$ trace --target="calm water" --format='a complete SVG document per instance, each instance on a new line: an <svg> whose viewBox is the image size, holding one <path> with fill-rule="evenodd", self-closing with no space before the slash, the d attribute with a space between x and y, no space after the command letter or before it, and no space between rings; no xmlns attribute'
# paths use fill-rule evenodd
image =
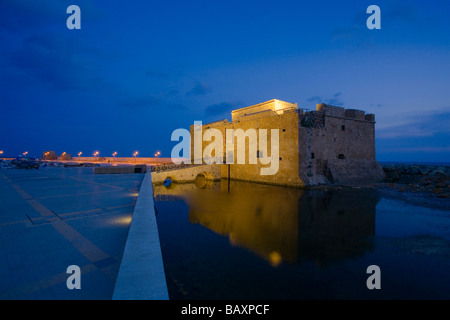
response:
<svg viewBox="0 0 450 320"><path fill-rule="evenodd" d="M306 191L235 182L207 184L206 189L198 189L195 184L174 184L168 188L161 186L154 186L159 233L170 299L450 299L450 211L433 209L409 204L400 200L384 198L374 189L358 189L327 191ZM381 270L381 290L369 290L365 283L370 275L365 272L369 265L378 265Z"/></svg>

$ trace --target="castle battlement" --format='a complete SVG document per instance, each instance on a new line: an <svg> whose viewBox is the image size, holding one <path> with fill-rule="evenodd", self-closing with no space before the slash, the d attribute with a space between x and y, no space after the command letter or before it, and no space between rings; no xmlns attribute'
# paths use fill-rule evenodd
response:
<svg viewBox="0 0 450 320"><path fill-rule="evenodd" d="M357 109L348 109L323 103L317 104L315 111L306 111L299 109L297 103L291 103L275 99L273 99L268 101L257 104L234 110L231 111L232 122L243 120L250 120L268 116L292 112L296 112L303 115L307 113L316 112L320 112L325 116L345 119L371 122L375 122L375 114L366 114L365 111Z"/></svg>
<svg viewBox="0 0 450 320"><path fill-rule="evenodd" d="M340 107L324 104L326 103L321 103L316 105L316 110L323 112L327 116L352 119L356 120L372 122L375 122L375 114L365 114L365 111L360 110L356 109L347 109Z"/></svg>

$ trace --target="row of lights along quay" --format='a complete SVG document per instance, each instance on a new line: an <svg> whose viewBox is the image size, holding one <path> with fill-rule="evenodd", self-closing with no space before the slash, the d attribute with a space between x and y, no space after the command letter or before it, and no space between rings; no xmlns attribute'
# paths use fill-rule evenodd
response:
<svg viewBox="0 0 450 320"><path fill-rule="evenodd" d="M68 162L66 161L80 162L115 163L115 164L122 163L135 163L145 163L155 165L171 163L173 162L168 158L161 158L161 151L154 152L154 157L141 157L139 151L135 151L128 157L119 157L117 151L115 151L109 156L99 156L101 155L100 151L96 150L89 156L83 156L83 152L79 151L76 155L72 157L72 155L64 151L59 155L52 151L47 151L43 152L41 157L37 157L34 155L30 155L28 151L22 152L19 157L6 156L10 159L24 157L40 158L45 161L59 161ZM0 150L0 158L6 159L4 150Z"/></svg>

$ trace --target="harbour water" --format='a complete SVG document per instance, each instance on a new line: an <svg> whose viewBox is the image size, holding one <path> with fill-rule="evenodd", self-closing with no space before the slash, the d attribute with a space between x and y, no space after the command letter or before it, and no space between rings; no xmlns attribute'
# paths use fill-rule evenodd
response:
<svg viewBox="0 0 450 320"><path fill-rule="evenodd" d="M374 188L349 188L321 190L300 190L232 181L212 182L202 181L196 184L172 184L168 187L161 185L154 185L155 203L159 233L170 299L450 299L450 210L422 206L388 196ZM367 280L371 275L366 272L370 265L379 265L381 289L368 289Z"/></svg>

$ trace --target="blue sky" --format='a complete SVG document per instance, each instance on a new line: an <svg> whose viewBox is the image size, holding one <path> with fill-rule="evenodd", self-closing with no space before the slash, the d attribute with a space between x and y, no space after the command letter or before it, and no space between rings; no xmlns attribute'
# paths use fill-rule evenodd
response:
<svg viewBox="0 0 450 320"><path fill-rule="evenodd" d="M276 98L298 104L300 108L314 109L317 103L323 102L376 114L376 144L378 160L423 161L450 161L450 27L449 21L450 1L438 0L429 2L396 0L386 1L345 0L341 1L157 1L43 0L37 1L15 0L0 0L0 149L13 157L25 151L37 156L46 150L87 155L98 149L104 157L117 150L119 156L131 156L136 149L143 156L152 156L157 149L168 158L175 143L170 141L171 132L178 128L188 128L196 120L208 122L229 117L231 110ZM370 30L366 28L367 6L375 4L381 8L381 30ZM67 6L75 4L81 8L81 30L67 30Z"/></svg>

